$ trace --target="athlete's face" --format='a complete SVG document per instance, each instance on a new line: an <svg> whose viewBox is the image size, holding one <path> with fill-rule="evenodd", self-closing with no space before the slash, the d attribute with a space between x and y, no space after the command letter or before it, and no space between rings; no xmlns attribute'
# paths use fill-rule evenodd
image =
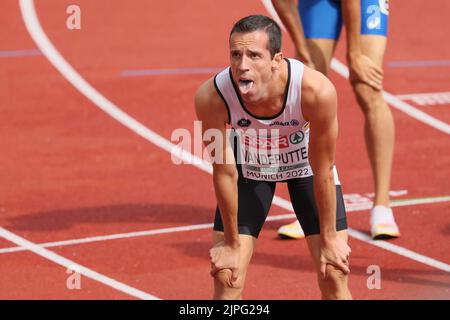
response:
<svg viewBox="0 0 450 320"><path fill-rule="evenodd" d="M282 59L282 53L277 53L272 59L268 46L268 35L263 31L256 31L249 33L233 33L230 38L230 64L233 79L237 86L243 99L250 102L257 101L265 97L268 93L267 89L271 82L274 71L280 67Z"/></svg>

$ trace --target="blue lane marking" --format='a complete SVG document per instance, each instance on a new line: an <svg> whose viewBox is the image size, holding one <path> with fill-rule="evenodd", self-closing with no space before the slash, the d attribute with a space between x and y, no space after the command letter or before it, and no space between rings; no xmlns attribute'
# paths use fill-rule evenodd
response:
<svg viewBox="0 0 450 320"><path fill-rule="evenodd" d="M42 54L40 50L36 49L28 49L26 50L0 50L0 58L22 57L35 56L41 56Z"/></svg>
<svg viewBox="0 0 450 320"><path fill-rule="evenodd" d="M130 70L124 70L120 72L121 76L126 77L134 77L152 75L183 75L206 74L211 74L216 73L224 69L224 68L200 67L196 68L187 68L165 69L152 69Z"/></svg>
<svg viewBox="0 0 450 320"><path fill-rule="evenodd" d="M419 60L415 61L393 61L387 62L387 66L393 68L415 67L421 67L442 66L450 66L450 60Z"/></svg>

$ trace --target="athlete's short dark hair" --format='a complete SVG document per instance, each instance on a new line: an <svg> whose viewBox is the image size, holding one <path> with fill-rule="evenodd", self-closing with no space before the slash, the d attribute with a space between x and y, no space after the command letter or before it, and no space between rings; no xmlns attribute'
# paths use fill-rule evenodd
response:
<svg viewBox="0 0 450 320"><path fill-rule="evenodd" d="M268 36L268 46L267 48L270 52L272 57L281 50L282 34L280 28L276 22L272 19L266 16L262 15L251 15L241 19L235 23L230 33L230 38L233 33L250 33L259 30L265 31Z"/></svg>

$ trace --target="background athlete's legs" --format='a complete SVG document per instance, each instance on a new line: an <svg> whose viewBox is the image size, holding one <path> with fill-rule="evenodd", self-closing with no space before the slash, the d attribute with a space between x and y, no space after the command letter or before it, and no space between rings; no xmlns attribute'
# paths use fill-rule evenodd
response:
<svg viewBox="0 0 450 320"><path fill-rule="evenodd" d="M337 41L340 35L342 24L341 10L339 1L327 1L303 0L298 2L298 10L306 39L309 53L316 69L326 75L328 74L330 63L335 50Z"/></svg>
<svg viewBox="0 0 450 320"><path fill-rule="evenodd" d="M242 299L242 293L244 286L246 276L246 272L251 259L256 238L249 235L240 235L240 250L239 273L237 282L232 287L230 280L232 275L230 269L224 269L217 272L214 278L214 294L213 299L230 300L235 300ZM213 238L213 245L216 245L224 241L223 232L214 231Z"/></svg>
<svg viewBox="0 0 450 320"><path fill-rule="evenodd" d="M314 39L307 39L308 51L309 51L316 70L321 72L327 76L330 68L331 60L334 54L336 47L337 41L333 39L318 39L312 38Z"/></svg>
<svg viewBox="0 0 450 320"><path fill-rule="evenodd" d="M382 91L377 91L363 83L354 83L353 87L357 100L365 118L364 131L365 141L373 175L375 193L374 206L378 211L372 210L371 219L371 233L374 238L382 237L400 236L392 212L389 208L389 195L391 171L394 146L394 124L392 114L382 95ZM307 39L308 46L313 62L318 70L326 75L328 74L331 61L336 45L336 40L330 39ZM369 57L377 66L382 67L387 37L375 35L361 35L362 53ZM290 230L299 223L295 222L279 228L279 234L290 237L298 233ZM382 226L381 230L376 228Z"/></svg>
<svg viewBox="0 0 450 320"><path fill-rule="evenodd" d="M311 235L306 237L309 249L313 259L317 274L319 286L322 294L322 299L353 299L348 288L348 275L344 274L341 270L331 265L327 265L327 276L324 280L321 275L320 268L320 235ZM348 237L347 230L337 231L338 237L343 238L347 242Z"/></svg>
<svg viewBox="0 0 450 320"><path fill-rule="evenodd" d="M382 91L378 91L366 84L362 83L354 83L353 88L359 105L364 114L365 122L364 127L364 131L366 146L370 161L374 178L375 194L374 205L380 205L389 206L389 192L394 143L394 124L392 115L390 109L383 98ZM369 57L375 64L381 68L386 45L386 37L374 35L361 35L361 42L363 54Z"/></svg>
<svg viewBox="0 0 450 320"><path fill-rule="evenodd" d="M381 238L398 237L400 234L391 209L389 207L389 193L395 134L394 123L391 111L384 99L382 92L374 89L365 83L358 82L352 84L359 105L364 114L365 121L364 126L364 133L367 150L373 175L375 192L374 206L371 212L371 234L373 238ZM386 37L377 35L361 35L361 42L363 54L369 57L378 67L382 68L383 60L386 44Z"/></svg>

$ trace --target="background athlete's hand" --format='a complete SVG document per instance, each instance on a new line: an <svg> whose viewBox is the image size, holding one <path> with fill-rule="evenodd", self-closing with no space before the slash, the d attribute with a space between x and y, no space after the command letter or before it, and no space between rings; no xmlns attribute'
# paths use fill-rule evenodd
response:
<svg viewBox="0 0 450 320"><path fill-rule="evenodd" d="M211 271L211 276L214 277L217 272L221 270L226 269L230 270L230 275L229 284L232 288L238 279L238 272L240 253L240 247L233 247L226 245L222 242L220 242L210 249Z"/></svg>
<svg viewBox="0 0 450 320"><path fill-rule="evenodd" d="M305 50L301 52L297 50L296 50L295 54L295 58L303 63L307 66L313 69L315 69L315 66L310 56L308 51Z"/></svg>
<svg viewBox="0 0 450 320"><path fill-rule="evenodd" d="M358 54L349 58L350 81L353 83L362 82L370 86L374 89L379 91L382 90L383 75L383 71L367 56L362 54Z"/></svg>
<svg viewBox="0 0 450 320"><path fill-rule="evenodd" d="M351 250L345 240L336 236L334 238L326 240L327 241L322 240L320 252L320 268L321 274L324 279L327 277L326 270L326 265L329 264L334 266L341 270L344 274L348 274L350 272L348 259L350 254Z"/></svg>

